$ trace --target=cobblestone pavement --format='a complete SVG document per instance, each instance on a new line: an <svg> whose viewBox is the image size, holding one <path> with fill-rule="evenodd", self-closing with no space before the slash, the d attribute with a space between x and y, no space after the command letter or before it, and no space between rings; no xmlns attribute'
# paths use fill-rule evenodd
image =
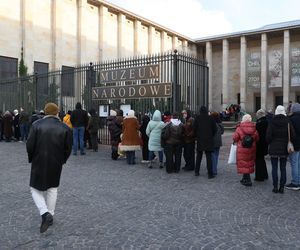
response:
<svg viewBox="0 0 300 250"><path fill-rule="evenodd" d="M110 161L109 147L101 145L98 153L88 152L86 156L72 156L63 170L54 224L45 234L39 234L40 217L31 197L28 186L30 169L25 152L25 145L21 143L0 143L0 249L151 249L300 249L300 191L287 191L283 194L273 194L271 179L263 183L256 183L251 187L240 186L240 177L236 173L235 166L228 166L226 162L232 135L226 134L223 139L228 146L222 148L218 177L211 180L206 179L205 163L202 165L200 177L196 177L190 172L168 175L165 171L158 168L150 169L141 164L130 166L124 160ZM290 182L290 165L287 170Z"/></svg>

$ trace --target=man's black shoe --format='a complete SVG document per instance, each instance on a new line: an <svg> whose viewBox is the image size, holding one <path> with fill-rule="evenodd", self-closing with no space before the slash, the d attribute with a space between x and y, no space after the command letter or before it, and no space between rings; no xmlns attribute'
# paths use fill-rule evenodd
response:
<svg viewBox="0 0 300 250"><path fill-rule="evenodd" d="M43 233L47 231L48 227L52 225L53 223L53 216L48 212L47 212L43 214L42 217L42 222L40 228L40 233Z"/></svg>
<svg viewBox="0 0 300 250"><path fill-rule="evenodd" d="M284 187L282 186L280 187L278 192L282 194L284 193Z"/></svg>
<svg viewBox="0 0 300 250"><path fill-rule="evenodd" d="M199 176L199 173L195 173L195 176Z"/></svg>
<svg viewBox="0 0 300 250"><path fill-rule="evenodd" d="M213 175L208 175L208 179L212 179L216 177Z"/></svg>
<svg viewBox="0 0 300 250"><path fill-rule="evenodd" d="M278 193L278 188L276 187L274 187L272 191L274 193Z"/></svg>

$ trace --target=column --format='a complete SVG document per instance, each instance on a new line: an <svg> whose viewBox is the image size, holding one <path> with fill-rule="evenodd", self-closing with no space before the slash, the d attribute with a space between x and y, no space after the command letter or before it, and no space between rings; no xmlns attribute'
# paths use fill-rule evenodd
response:
<svg viewBox="0 0 300 250"><path fill-rule="evenodd" d="M240 102L241 110L246 110L246 99L247 95L246 90L246 62L247 48L247 44L246 37L244 36L242 36L240 40Z"/></svg>
<svg viewBox="0 0 300 250"><path fill-rule="evenodd" d="M50 66L51 70L56 70L60 68L61 68L62 62L62 29L61 25L63 21L62 16L63 11L61 5L60 6L61 1L57 0L53 0L52 2L51 9L51 19L52 39L52 55L51 62Z"/></svg>
<svg viewBox="0 0 300 250"><path fill-rule="evenodd" d="M86 12L87 8L87 0L79 0L77 1L78 7L77 5L78 10L77 29L77 38L78 42L77 49L77 64L79 65L83 63L87 63L86 52L86 40L85 31L87 27L86 23L88 18L88 16Z"/></svg>
<svg viewBox="0 0 300 250"><path fill-rule="evenodd" d="M290 52L290 37L289 30L285 30L284 32L283 57L283 103L285 107L287 107L289 103L290 97L290 74L290 56L289 58Z"/></svg>
<svg viewBox="0 0 300 250"><path fill-rule="evenodd" d="M177 49L178 41L178 37L174 35L172 37L172 50L175 51L173 50Z"/></svg>
<svg viewBox="0 0 300 250"><path fill-rule="evenodd" d="M104 46L104 18L108 11L108 8L102 5L100 5L99 8L99 26L98 24L99 30L99 36L98 40L99 44L99 61L102 61L104 58L103 52Z"/></svg>
<svg viewBox="0 0 300 250"><path fill-rule="evenodd" d="M264 32L261 36L261 108L265 110L267 110L267 89L268 91L267 80L268 71L267 64L267 34L265 33Z"/></svg>
<svg viewBox="0 0 300 250"><path fill-rule="evenodd" d="M136 56L138 55L140 51L139 46L139 32L141 29L141 22L139 20L135 20L134 23L134 55Z"/></svg>
<svg viewBox="0 0 300 250"><path fill-rule="evenodd" d="M208 64L209 69L208 76L208 92L209 90L208 97L208 105L209 105L208 109L211 110L212 110L213 106L212 104L213 98L213 94L212 96L213 91L212 80L212 46L211 42L206 42L206 60Z"/></svg>
<svg viewBox="0 0 300 250"><path fill-rule="evenodd" d="M27 0L22 0L21 3L21 19L22 25L21 23L22 30L22 34L23 56L25 65L28 67L28 72L29 74L33 73L34 69L33 64L34 59L33 57L34 45L35 39L34 41L33 28L33 22L32 17L33 19L33 12L32 14L33 9L29 1Z"/></svg>
<svg viewBox="0 0 300 250"><path fill-rule="evenodd" d="M228 64L229 48L229 44L227 39L224 39L223 42L223 48L222 67L222 87L223 101L223 105L222 106L224 110L228 105L229 103L228 87L229 89L228 72Z"/></svg>
<svg viewBox="0 0 300 250"><path fill-rule="evenodd" d="M161 31L161 53L163 53L167 51L166 43L167 37L167 32L163 31Z"/></svg>
<svg viewBox="0 0 300 250"><path fill-rule="evenodd" d="M118 16L118 44L117 48L118 52L118 58L122 58L124 56L123 53L124 44L123 43L123 29L126 17L121 13L119 13Z"/></svg>
<svg viewBox="0 0 300 250"><path fill-rule="evenodd" d="M188 53L188 41L187 40L183 40L182 44L182 48L183 52Z"/></svg>
<svg viewBox="0 0 300 250"><path fill-rule="evenodd" d="M153 26L149 26L148 29L148 54L152 54L153 52L154 41L155 33L155 28Z"/></svg>

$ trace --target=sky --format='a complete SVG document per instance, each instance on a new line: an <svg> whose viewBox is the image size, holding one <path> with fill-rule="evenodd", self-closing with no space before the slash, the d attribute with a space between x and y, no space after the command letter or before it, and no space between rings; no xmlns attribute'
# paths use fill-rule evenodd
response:
<svg viewBox="0 0 300 250"><path fill-rule="evenodd" d="M209 36L258 28L264 25L300 19L300 0L106 0L109 2L173 30L194 39Z"/></svg>

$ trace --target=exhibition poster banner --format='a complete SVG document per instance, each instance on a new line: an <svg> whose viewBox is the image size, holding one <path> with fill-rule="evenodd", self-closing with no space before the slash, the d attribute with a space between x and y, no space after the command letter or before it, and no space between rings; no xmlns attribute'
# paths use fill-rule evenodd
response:
<svg viewBox="0 0 300 250"><path fill-rule="evenodd" d="M300 48L292 48L291 51L291 86L300 86Z"/></svg>
<svg viewBox="0 0 300 250"><path fill-rule="evenodd" d="M269 51L269 86L270 88L277 87L282 87L282 51L280 50L273 50Z"/></svg>
<svg viewBox="0 0 300 250"><path fill-rule="evenodd" d="M247 61L247 83L249 87L256 88L260 88L261 67L261 61L260 52L251 52L248 54Z"/></svg>

